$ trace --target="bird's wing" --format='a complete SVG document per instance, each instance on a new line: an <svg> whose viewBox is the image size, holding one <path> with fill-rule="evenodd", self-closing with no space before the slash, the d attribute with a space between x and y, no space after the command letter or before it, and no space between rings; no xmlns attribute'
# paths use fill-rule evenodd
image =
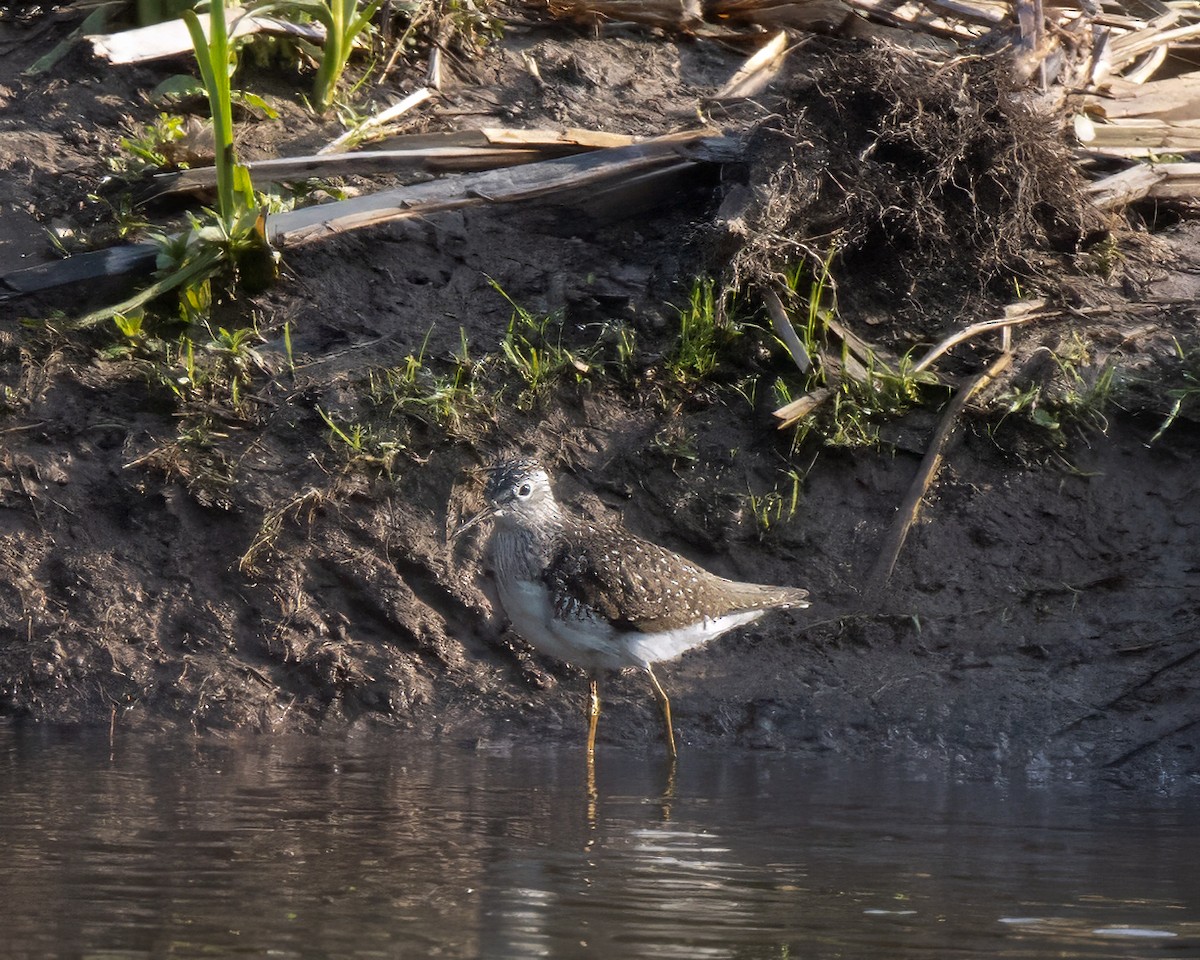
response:
<svg viewBox="0 0 1200 960"><path fill-rule="evenodd" d="M739 610L764 608L802 601L803 591L735 583L716 576L677 554L619 529L585 524L577 535L562 536L554 547L544 577L558 617L600 616L620 629L653 632L670 630Z"/></svg>

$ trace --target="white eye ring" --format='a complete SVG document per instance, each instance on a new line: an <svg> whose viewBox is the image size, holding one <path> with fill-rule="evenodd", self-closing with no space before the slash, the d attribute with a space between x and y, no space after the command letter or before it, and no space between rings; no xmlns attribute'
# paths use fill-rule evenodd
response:
<svg viewBox="0 0 1200 960"><path fill-rule="evenodd" d="M522 499L528 498L532 492L532 486L527 480L517 489L517 496Z"/></svg>

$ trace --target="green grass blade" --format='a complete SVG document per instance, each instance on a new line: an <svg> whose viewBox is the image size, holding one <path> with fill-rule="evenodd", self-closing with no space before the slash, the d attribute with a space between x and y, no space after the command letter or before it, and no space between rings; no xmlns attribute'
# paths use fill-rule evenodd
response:
<svg viewBox="0 0 1200 960"><path fill-rule="evenodd" d="M118 314L127 314L145 305L163 294L186 284L212 270L224 257L224 252L216 248L211 248L179 270L172 273L122 302L93 311L69 323L66 329L81 329L93 326L106 321Z"/></svg>

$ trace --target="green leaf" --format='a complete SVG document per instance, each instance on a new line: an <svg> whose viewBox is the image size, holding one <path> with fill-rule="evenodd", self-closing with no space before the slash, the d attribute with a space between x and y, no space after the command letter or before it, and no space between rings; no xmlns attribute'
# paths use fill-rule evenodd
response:
<svg viewBox="0 0 1200 960"><path fill-rule="evenodd" d="M143 327L144 309L139 307L126 313L117 312L113 315L113 320L119 331L127 338L131 340L135 339L141 335Z"/></svg>
<svg viewBox="0 0 1200 960"><path fill-rule="evenodd" d="M188 74L180 74L169 77L160 83L151 91L149 96L152 102L167 104L191 97L205 95L206 91L204 85L196 78Z"/></svg>
<svg viewBox="0 0 1200 960"><path fill-rule="evenodd" d="M279 119L279 114L265 99L258 95L247 91L239 91L233 94L234 98L248 108L260 110L268 119Z"/></svg>
<svg viewBox="0 0 1200 960"><path fill-rule="evenodd" d="M1035 408L1031 414L1031 420L1036 424L1050 430L1057 430L1061 428L1060 422L1051 414L1040 408Z"/></svg>

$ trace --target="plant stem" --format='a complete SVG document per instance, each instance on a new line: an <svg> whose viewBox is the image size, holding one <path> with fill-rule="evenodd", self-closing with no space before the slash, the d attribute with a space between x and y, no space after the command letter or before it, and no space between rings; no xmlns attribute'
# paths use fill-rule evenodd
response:
<svg viewBox="0 0 1200 960"><path fill-rule="evenodd" d="M314 91L319 113L324 113L331 105L338 81L344 68L348 53L345 49L345 3L341 0L331 0L328 6L329 18L323 54L314 85Z"/></svg>
<svg viewBox="0 0 1200 960"><path fill-rule="evenodd" d="M232 226L236 218L234 199L234 154L230 80L230 51L225 12L225 0L213 0L210 10L210 27L207 41L196 14L189 10L184 12L184 18L192 37L196 58L209 99L212 116L215 146L215 164L217 175L218 209L222 219L227 226Z"/></svg>
<svg viewBox="0 0 1200 960"><path fill-rule="evenodd" d="M366 29L383 0L370 0L362 10L358 10L358 0L328 0L316 4L312 11L313 15L325 25L326 31L324 50L314 85L314 94L317 110L323 114L331 106L339 83L353 48L355 38Z"/></svg>

